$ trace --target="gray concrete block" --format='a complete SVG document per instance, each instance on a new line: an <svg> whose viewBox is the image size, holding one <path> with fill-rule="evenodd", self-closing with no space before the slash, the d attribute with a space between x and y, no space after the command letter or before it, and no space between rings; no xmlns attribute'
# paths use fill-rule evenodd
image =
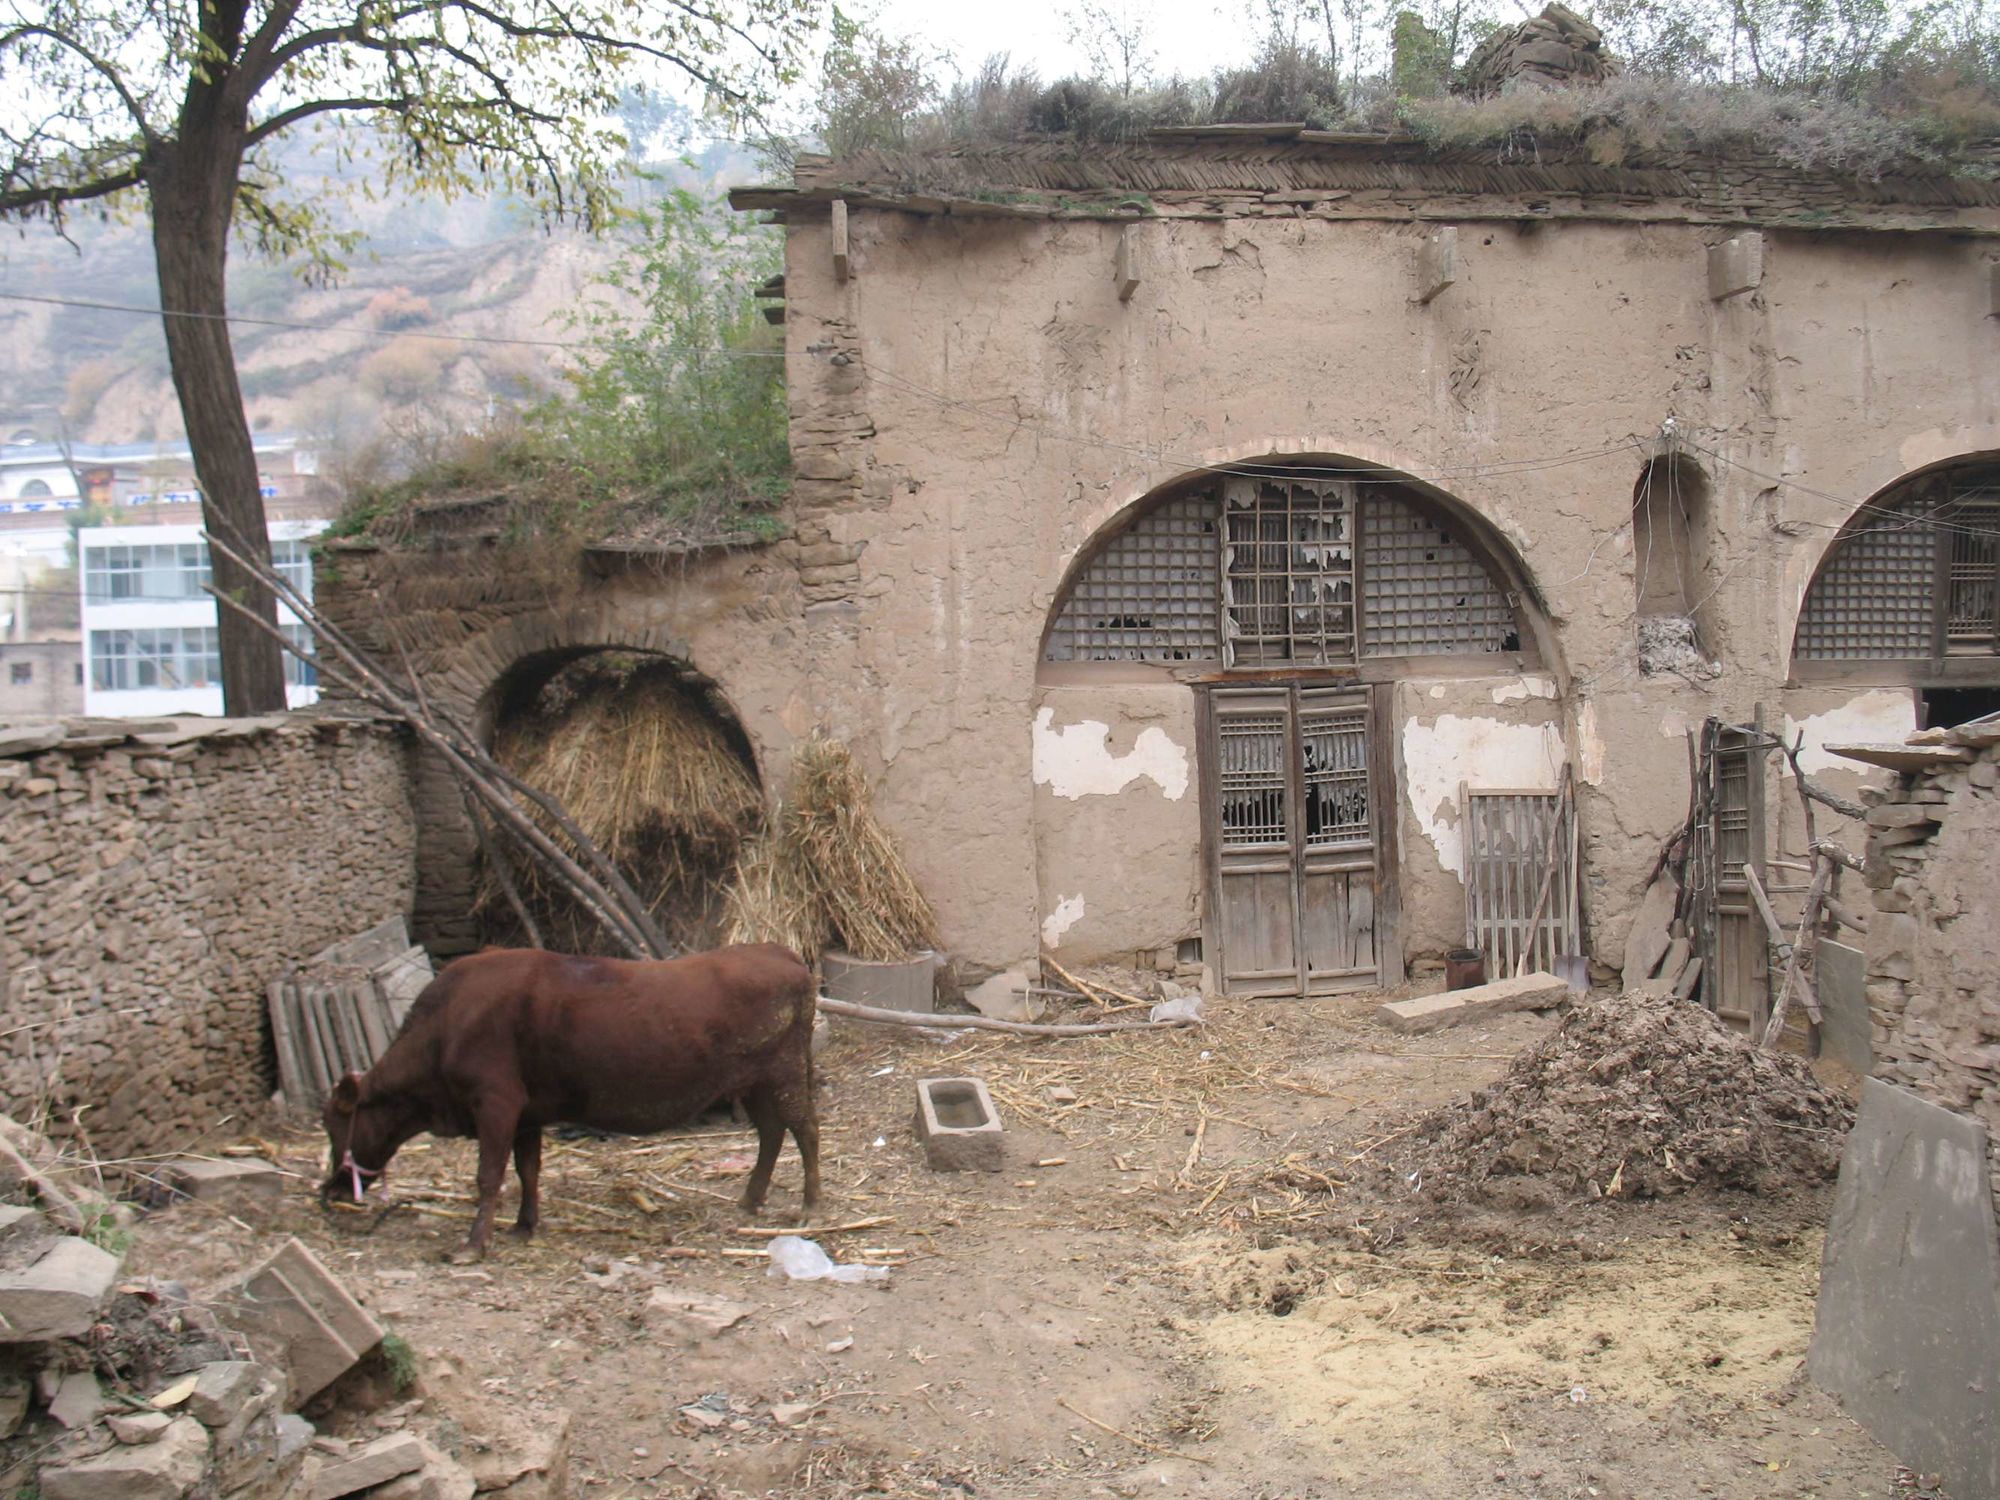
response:
<svg viewBox="0 0 2000 1500"><path fill-rule="evenodd" d="M119 1258L77 1237L63 1237L26 1268L0 1273L0 1342L37 1341L82 1335L95 1323L98 1310L117 1278Z"/></svg>
<svg viewBox="0 0 2000 1500"><path fill-rule="evenodd" d="M175 1419L157 1441L138 1445L118 1445L99 1455L69 1463L43 1467L38 1477L40 1500L180 1500L204 1477L209 1440L205 1429L190 1418Z"/></svg>
<svg viewBox="0 0 2000 1500"><path fill-rule="evenodd" d="M1827 1233L1808 1373L1904 1463L1922 1472L1941 1474L1952 1495L2000 1496L2000 1376L1996 1376L1995 1350L2000 1350L2000 1245L1987 1166L1987 1132L1980 1123L1878 1079L1867 1079L1844 1153Z"/></svg>
<svg viewBox="0 0 2000 1500"><path fill-rule="evenodd" d="M1004 1163L1003 1127L983 1081L974 1077L925 1079L917 1083L916 1131L925 1151L928 1166L934 1171L1000 1170Z"/></svg>
<svg viewBox="0 0 2000 1500"><path fill-rule="evenodd" d="M219 1309L229 1323L250 1338L260 1357L285 1370L289 1384L288 1405L295 1407L326 1387L381 1341L384 1330L298 1240L291 1239L226 1294Z"/></svg>
<svg viewBox="0 0 2000 1500"><path fill-rule="evenodd" d="M1374 1013L1377 1021L1399 1032L1420 1034L1513 1011L1550 1009L1571 995L1566 981L1548 974L1534 973L1461 990L1384 1004Z"/></svg>
<svg viewBox="0 0 2000 1500"><path fill-rule="evenodd" d="M831 998L866 1005L911 1012L929 1013L935 1010L937 955L926 951L909 960L894 962L874 962L830 949L820 956L825 993Z"/></svg>

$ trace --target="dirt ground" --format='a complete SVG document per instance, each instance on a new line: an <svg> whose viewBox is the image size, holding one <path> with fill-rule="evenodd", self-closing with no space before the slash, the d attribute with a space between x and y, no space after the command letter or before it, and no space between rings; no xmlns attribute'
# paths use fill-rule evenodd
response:
<svg viewBox="0 0 2000 1500"><path fill-rule="evenodd" d="M204 1282L256 1255L272 1234L296 1233L427 1358L445 1358L521 1407L573 1411L572 1490L579 1497L1146 1496L1258 1500L1326 1496L1733 1497L1910 1495L1916 1481L1802 1376L1818 1273L1824 1188L1769 1199L1728 1192L1640 1202L1575 1200L1553 1210L1443 1211L1414 1196L1398 1158L1417 1115L1489 1081L1555 1022L1526 1014L1422 1039L1392 1035L1367 1019L1379 996L1218 1005L1204 1030L1057 1041L838 1025L821 1063L829 1200L819 1222L866 1226L816 1236L838 1259L892 1265L886 1281L853 1285L771 1279L761 1247L796 1209L799 1172L788 1148L767 1217L749 1226L732 1205L753 1138L718 1121L647 1141L552 1141L544 1177L545 1227L533 1243L502 1235L484 1266L455 1270L439 1259L464 1233L473 1163L468 1143L419 1141L394 1164L392 1209L327 1215L312 1196L325 1145L302 1132L274 1144L298 1181L282 1203L235 1221L195 1202L155 1215L143 1228L132 1269ZM969 1073L986 1078L1007 1124L1008 1168L997 1174L931 1174L911 1134L914 1079ZM756 1309L727 1332L698 1337L642 1312L653 1286L725 1295Z"/></svg>

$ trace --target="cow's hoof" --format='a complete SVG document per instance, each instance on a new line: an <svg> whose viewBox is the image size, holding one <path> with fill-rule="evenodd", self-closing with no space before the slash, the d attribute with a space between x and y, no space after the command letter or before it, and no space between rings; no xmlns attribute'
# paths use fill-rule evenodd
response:
<svg viewBox="0 0 2000 1500"><path fill-rule="evenodd" d="M483 1250L467 1245L445 1252L442 1257L445 1263L456 1266L466 1266L476 1264L485 1258Z"/></svg>
<svg viewBox="0 0 2000 1500"><path fill-rule="evenodd" d="M511 1229L511 1234L516 1238L524 1241L532 1239L536 1231L537 1225L533 1223L516 1223Z"/></svg>

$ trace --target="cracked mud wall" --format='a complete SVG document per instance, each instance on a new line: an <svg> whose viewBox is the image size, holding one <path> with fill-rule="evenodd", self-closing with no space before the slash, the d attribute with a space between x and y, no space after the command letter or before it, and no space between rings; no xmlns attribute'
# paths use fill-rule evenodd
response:
<svg viewBox="0 0 2000 1500"><path fill-rule="evenodd" d="M1193 692L1180 684L1107 684L1086 686L1045 685L1037 692L1032 734L1038 898L1043 943L1066 962L1170 950L1182 939L1200 934L1202 873Z"/></svg>

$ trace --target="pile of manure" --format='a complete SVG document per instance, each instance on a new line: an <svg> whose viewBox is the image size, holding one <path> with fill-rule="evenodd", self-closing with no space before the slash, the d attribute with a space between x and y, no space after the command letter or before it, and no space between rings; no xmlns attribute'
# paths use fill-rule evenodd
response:
<svg viewBox="0 0 2000 1500"><path fill-rule="evenodd" d="M1518 1057L1499 1081L1422 1119L1404 1164L1424 1193L1442 1200L1522 1200L1524 1179L1563 1193L1643 1198L1717 1187L1775 1194L1816 1186L1835 1175L1853 1110L1796 1056L1759 1051L1698 1005L1640 991L1577 1004L1556 1031Z"/></svg>

